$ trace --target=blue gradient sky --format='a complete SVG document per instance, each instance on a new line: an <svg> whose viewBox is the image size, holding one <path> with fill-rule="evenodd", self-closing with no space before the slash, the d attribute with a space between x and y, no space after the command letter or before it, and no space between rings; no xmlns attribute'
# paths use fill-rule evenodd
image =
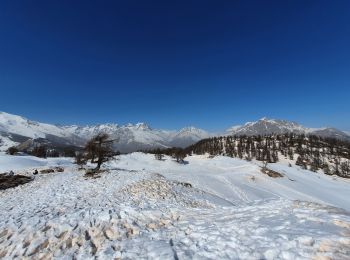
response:
<svg viewBox="0 0 350 260"><path fill-rule="evenodd" d="M192 125L214 131L247 121L252 121L264 116L297 121L308 126L334 126L344 130L350 130L350 1L187 1L28 1L6 0L0 3L0 110L45 122L68 124L90 124L108 122L126 123L144 121L157 128L178 128L188 125Z"/></svg>

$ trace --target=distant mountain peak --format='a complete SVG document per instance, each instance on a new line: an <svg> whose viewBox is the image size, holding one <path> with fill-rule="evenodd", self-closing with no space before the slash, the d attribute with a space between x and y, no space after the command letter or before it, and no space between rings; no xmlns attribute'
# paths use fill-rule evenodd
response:
<svg viewBox="0 0 350 260"><path fill-rule="evenodd" d="M73 125L67 126L48 124L32 121L22 117L1 112L0 117L0 150L6 149L10 146L22 143L27 140L40 138L44 140L47 139L53 143L59 142L68 145L83 146L87 140L101 132L108 133L110 136L118 141L115 145L116 149L122 152L132 152L132 151L152 149L159 147L164 148L175 146L180 147L184 147L194 143L204 138L209 137L209 134L203 130L193 127L189 127L176 131L157 130L152 128L146 123L142 123L120 125L113 123L109 123L86 126ZM18 136L16 140L11 139L14 135Z"/></svg>
<svg viewBox="0 0 350 260"><path fill-rule="evenodd" d="M241 126L233 126L226 130L226 133L230 135L258 135L281 134L289 133L304 134L313 134L324 137L332 137L334 138L350 140L350 136L346 133L339 130L331 127L319 128L308 128L301 125L297 122L279 119L271 119L264 117L256 121L252 122L248 122Z"/></svg>
<svg viewBox="0 0 350 260"><path fill-rule="evenodd" d="M144 123L138 123L136 125L135 123L135 127L138 129L143 130L152 130L150 126L148 124Z"/></svg>
<svg viewBox="0 0 350 260"><path fill-rule="evenodd" d="M203 131L205 130L201 130L193 126L187 126L189 127L185 127L179 130L181 131L178 132L194 132Z"/></svg>
<svg viewBox="0 0 350 260"><path fill-rule="evenodd" d="M204 130L191 126L185 127L177 131L175 130L170 131L153 129L145 123L141 123L121 125L113 123L109 123L86 126L73 125L69 126L54 125L30 120L20 116L14 115L4 112L0 112L0 150L6 149L10 146L17 145L24 142L29 139L41 139L50 143L79 146L83 146L87 140L101 132L108 133L113 138L119 141L115 145L116 149L122 152L128 152L158 148L158 147L165 148L174 146L179 147L185 147L198 141L207 138L218 135L209 133ZM307 128L295 122L277 119L271 119L264 117L256 121L237 126L233 126L226 131L225 135L260 135L294 133L314 134L319 136L350 140L350 136L346 133L334 128Z"/></svg>

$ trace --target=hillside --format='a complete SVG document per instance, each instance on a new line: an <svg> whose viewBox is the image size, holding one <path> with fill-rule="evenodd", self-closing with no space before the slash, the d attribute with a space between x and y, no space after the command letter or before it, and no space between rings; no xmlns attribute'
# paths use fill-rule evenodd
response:
<svg viewBox="0 0 350 260"><path fill-rule="evenodd" d="M183 151L187 154L197 154L224 155L252 161L253 159L267 163L275 163L281 160L287 161L292 165L298 165L305 169L316 172L320 171L330 175L336 175L350 179L350 142L332 138L324 138L313 135L296 134L290 133L288 134L271 135L259 136L247 136L243 135L239 136L231 136L215 137L202 140L195 144L188 147Z"/></svg>
<svg viewBox="0 0 350 260"><path fill-rule="evenodd" d="M261 173L259 165L239 159L220 156L211 159L206 156L190 156L185 158L186 164L176 163L170 156L161 161L149 154L135 153L121 156L104 166L105 172L95 179L84 178L84 172L79 170L66 159L39 159L34 157L0 155L0 172L12 165L15 172L30 176L33 169L42 169L58 164L65 167L64 173L38 174L31 183L0 192L0 256L8 260L15 257L36 259L45 258L106 259L118 258L205 259L212 258L235 259L318 259L328 257L332 259L345 259L350 253L350 223L349 212L350 184L348 180L315 173L279 162L272 166L283 174L284 178L271 178Z"/></svg>

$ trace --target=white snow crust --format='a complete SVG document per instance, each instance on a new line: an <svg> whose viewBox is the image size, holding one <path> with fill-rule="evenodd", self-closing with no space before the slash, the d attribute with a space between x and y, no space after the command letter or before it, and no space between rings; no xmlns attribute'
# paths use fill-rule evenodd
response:
<svg viewBox="0 0 350 260"><path fill-rule="evenodd" d="M328 176L287 166L284 162L268 165L283 174L284 178L271 178L261 173L258 163L220 156L213 158L202 156L190 156L185 159L185 164L177 164L170 156L159 162L150 154L134 153L121 156L107 164L100 178L84 178L84 171L78 171L69 158L62 158L46 160L28 156L11 156L0 154L0 173L11 169L18 173L30 175L33 168L40 169L60 165L65 167L65 173L37 174L32 182L11 189L0 191L0 258L5 259L97 259L265 259L350 259L350 184L348 180Z"/></svg>

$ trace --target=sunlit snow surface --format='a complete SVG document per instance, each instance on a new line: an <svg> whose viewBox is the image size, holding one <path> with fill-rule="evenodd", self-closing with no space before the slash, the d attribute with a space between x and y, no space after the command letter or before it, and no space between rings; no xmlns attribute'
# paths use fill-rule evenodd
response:
<svg viewBox="0 0 350 260"><path fill-rule="evenodd" d="M203 156L186 157L186 164L181 165L166 157L164 161L156 161L152 155L135 154L125 155L107 165L108 172L103 173L100 179L87 179L66 159L43 160L32 157L12 157L0 154L0 172L8 170L11 165L21 174L30 174L33 169L64 164L67 170L63 173L56 173L36 176L34 181L19 187L0 192L0 258L7 259L17 258L48 259L70 259L74 256L79 259L111 259L115 258L128 259L147 258L152 259L308 259L326 257L334 259L350 259L350 181L301 170L280 163L269 166L285 174L284 178L274 179L261 174L256 163L225 157L207 158ZM193 187L188 187L185 183L191 183Z"/></svg>

